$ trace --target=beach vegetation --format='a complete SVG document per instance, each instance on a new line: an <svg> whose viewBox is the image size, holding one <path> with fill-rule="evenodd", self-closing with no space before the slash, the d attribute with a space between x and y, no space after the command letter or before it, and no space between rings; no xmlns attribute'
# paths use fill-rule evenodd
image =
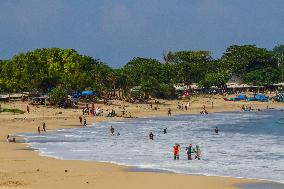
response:
<svg viewBox="0 0 284 189"><path fill-rule="evenodd" d="M23 114L26 112L24 111L19 109L15 109L11 108L13 109L7 108L5 108L1 110L0 113L3 112L9 112L15 114Z"/></svg>
<svg viewBox="0 0 284 189"><path fill-rule="evenodd" d="M239 77L243 81L248 84L268 86L274 83L281 82L284 78L284 45L278 45L273 50L269 50L252 45L231 45L219 59L215 59L211 56L211 52L202 50L198 51L170 51L163 54L163 62L156 59L141 57L136 57L131 60L120 68L112 68L105 63L95 58L79 54L76 50L72 49L48 48L37 49L27 52L18 54L7 60L0 60L0 90L6 92L14 92L47 93L53 96L51 102L55 104L68 94L84 90L89 87L93 89L98 96L106 96L110 91L115 93L118 90L123 90L124 96L135 95L130 90L136 86L141 86L141 91L146 99L150 97L159 98L175 98L174 85L180 83L189 86L193 83L198 83L199 87L208 88L214 86L225 89L227 81L233 76Z"/></svg>
<svg viewBox="0 0 284 189"><path fill-rule="evenodd" d="M48 99L48 100L51 105L58 105L65 102L68 98L68 95L65 89L61 87L57 87L53 89L48 93L49 98Z"/></svg>

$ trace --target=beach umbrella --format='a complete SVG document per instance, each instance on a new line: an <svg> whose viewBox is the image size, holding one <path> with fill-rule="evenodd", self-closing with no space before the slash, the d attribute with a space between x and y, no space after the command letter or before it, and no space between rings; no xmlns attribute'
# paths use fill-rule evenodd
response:
<svg viewBox="0 0 284 189"><path fill-rule="evenodd" d="M89 90L85 90L87 91L83 91L82 94L83 96L92 95L94 94L93 91Z"/></svg>

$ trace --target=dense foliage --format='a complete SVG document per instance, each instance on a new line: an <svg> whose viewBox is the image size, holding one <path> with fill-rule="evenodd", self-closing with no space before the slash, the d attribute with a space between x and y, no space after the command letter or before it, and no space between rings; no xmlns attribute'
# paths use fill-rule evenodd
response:
<svg viewBox="0 0 284 189"><path fill-rule="evenodd" d="M274 83L281 82L284 78L284 45L277 46L271 51L263 48L259 48L254 45L234 45L229 47L220 59L214 60L211 56L211 52L207 51L187 51L169 52L164 54L164 62L149 58L143 58L139 57L131 59L124 67L117 69L113 69L106 64L98 60L88 56L81 55L73 49L47 48L40 49L16 55L10 59L0 61L0 90L8 92L21 92L21 91L50 93L52 95L55 91L57 95L64 90L68 94L77 91L81 91L88 87L94 89L97 93L102 95L120 88L133 96L142 96L147 97L151 96L161 98L171 98L175 97L174 85L178 83L183 83L187 85L194 83L206 88L213 86L223 88L228 81L232 76L236 76L245 82L250 84L267 86ZM131 89L140 85L140 92L131 92Z"/></svg>
<svg viewBox="0 0 284 189"><path fill-rule="evenodd" d="M48 99L51 105L58 105L62 102L64 102L68 99L68 95L66 91L62 88L61 87L57 87L53 89L48 93L49 99Z"/></svg>

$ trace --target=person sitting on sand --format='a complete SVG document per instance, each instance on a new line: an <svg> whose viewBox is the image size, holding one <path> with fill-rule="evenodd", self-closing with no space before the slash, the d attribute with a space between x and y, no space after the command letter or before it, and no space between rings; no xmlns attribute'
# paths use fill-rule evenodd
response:
<svg viewBox="0 0 284 189"><path fill-rule="evenodd" d="M173 147L174 159L175 160L179 160L179 144L175 144Z"/></svg>
<svg viewBox="0 0 284 189"><path fill-rule="evenodd" d="M16 142L15 138L14 136L11 140L10 137L12 135L8 134L7 139L6 137L7 142Z"/></svg>
<svg viewBox="0 0 284 189"><path fill-rule="evenodd" d="M149 138L150 140L154 140L154 134L151 132L150 131Z"/></svg>

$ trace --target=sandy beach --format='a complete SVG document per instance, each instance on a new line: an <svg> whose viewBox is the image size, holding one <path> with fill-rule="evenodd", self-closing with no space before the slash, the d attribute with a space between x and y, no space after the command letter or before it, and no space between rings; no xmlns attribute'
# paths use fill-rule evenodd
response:
<svg viewBox="0 0 284 189"><path fill-rule="evenodd" d="M137 172L127 171L127 167L106 163L100 163L92 161L82 161L60 160L48 157L40 156L37 151L29 148L23 143L8 143L5 139L8 134L14 134L26 132L37 132L37 128L44 121L47 125L47 131L51 133L53 129L64 128L80 127L78 116L81 115L81 109L63 109L31 106L31 114L22 114L0 113L0 151L0 188L71 188L153 188L157 189L162 188L182 188L223 189L237 188L238 184L250 182L260 182L255 180L241 179L218 177L197 176L169 173ZM283 104L270 102L225 102L220 95L212 98L195 98L190 101L190 108L186 111L177 109L177 102L185 105L188 101L161 101L160 104L153 104L153 108L157 106L157 110L152 110L149 104L132 104L119 101L113 101L111 106L107 106L100 104L95 104L95 107L99 106L104 109L104 115L113 108L119 114L121 114L121 105L125 105L127 111L134 117L167 116L167 110L171 107L173 115L199 113L204 105L209 112L238 111L243 104L255 108L266 109L268 105L271 108L281 108ZM104 116L95 117L91 116L86 116L88 124L102 121L119 120L124 118L119 117L111 118ZM25 102L2 103L2 108L16 108L25 110L27 103Z"/></svg>

